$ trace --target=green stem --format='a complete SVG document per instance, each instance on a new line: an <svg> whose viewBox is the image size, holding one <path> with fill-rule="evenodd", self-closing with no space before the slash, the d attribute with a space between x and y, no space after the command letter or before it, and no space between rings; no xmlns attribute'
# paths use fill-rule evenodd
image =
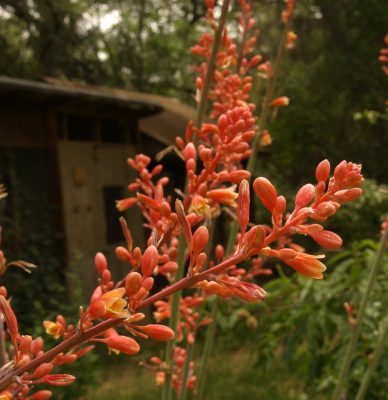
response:
<svg viewBox="0 0 388 400"><path fill-rule="evenodd" d="M211 310L210 317L213 321L208 328L206 333L206 337L202 356L200 368L198 372L198 381L197 392L196 399L202 399L204 395L204 392L206 380L206 376L208 359L211 354L213 346L216 328L216 320L218 308L218 298L215 298Z"/></svg>
<svg viewBox="0 0 388 400"><path fill-rule="evenodd" d="M382 330L375 351L373 352L371 360L362 380L361 385L358 392L355 400L364 400L371 380L374 372L381 358L383 353L384 347L386 345L386 341L388 337L388 316L383 321L382 326Z"/></svg>
<svg viewBox="0 0 388 400"><path fill-rule="evenodd" d="M186 400L187 396L188 389L187 386L190 367L190 364L193 358L194 352L194 343L190 344L187 344L186 349L186 359L182 375L181 390L179 397L179 400Z"/></svg>
<svg viewBox="0 0 388 400"><path fill-rule="evenodd" d="M166 343L166 351L165 360L169 368L166 374L166 382L164 386L163 385L162 398L163 400L172 398L172 381L173 359L174 352L173 351L175 344L175 339ZM178 250L177 261L179 268L175 275L175 280L176 282L180 281L183 277L185 269L185 253L186 245L182 234L178 243ZM181 291L177 291L172 295L171 304L171 314L170 318L169 325L175 332L178 324L179 314L179 308L181 295Z"/></svg>
<svg viewBox="0 0 388 400"><path fill-rule="evenodd" d="M356 319L357 323L353 331L341 368L336 388L333 395L332 400L341 400L346 393L346 387L350 366L357 344L359 337L367 303L371 295L373 285L378 275L384 256L388 241L388 231L387 229L381 239L380 244L372 264L369 276L366 290L362 298Z"/></svg>
<svg viewBox="0 0 388 400"><path fill-rule="evenodd" d="M211 54L209 59L205 78L198 107L196 122L196 126L200 128L204 119L205 115L208 98L208 94L212 79L217 57L217 53L219 49L228 11L230 0L224 0L222 7L221 14L215 34ZM175 341L167 342L166 349L166 362L170 369L166 376L166 383L163 388L162 395L162 400L172 400L172 377L173 349ZM170 327L175 331L177 327L179 312L179 307L181 292L176 292L173 297L171 307ZM182 234L179 239L177 261L180 268L180 278L182 278L184 269L184 263L185 243ZM194 136L194 143L197 148L198 145L198 138ZM186 181L185 188L187 188L187 179ZM176 278L176 282L180 279Z"/></svg>

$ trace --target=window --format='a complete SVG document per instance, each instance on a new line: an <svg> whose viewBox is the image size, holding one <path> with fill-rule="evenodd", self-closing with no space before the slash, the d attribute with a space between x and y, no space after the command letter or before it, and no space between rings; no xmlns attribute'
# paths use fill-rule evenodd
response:
<svg viewBox="0 0 388 400"><path fill-rule="evenodd" d="M120 225L119 220L120 216L122 216L115 207L115 201L123 198L123 186L109 186L103 188L104 206L104 210L106 226L106 242L109 244L113 244L119 242L123 240L123 236Z"/></svg>

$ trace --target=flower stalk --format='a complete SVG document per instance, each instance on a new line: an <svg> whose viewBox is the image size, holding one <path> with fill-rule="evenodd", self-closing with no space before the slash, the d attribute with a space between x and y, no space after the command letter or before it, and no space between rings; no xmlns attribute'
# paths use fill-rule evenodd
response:
<svg viewBox="0 0 388 400"><path fill-rule="evenodd" d="M257 160L257 148L260 136L267 126L268 118L270 114L271 102L273 95L276 81L280 70L280 66L283 59L284 51L286 47L287 35L292 17L291 14L284 25L275 60L273 72L268 83L259 119L259 130L256 134L251 144L252 151L247 164L246 170L252 174L254 173L255 167ZM213 323L208 328L206 334L204 347L201 362L201 366L198 377L197 399L202 400L204 393L207 365L208 358L212 349L215 336L215 322L217 317L219 300L218 297L212 305L211 316ZM226 255L231 254L236 238L239 229L239 225L237 219L230 225L229 232L226 248ZM246 20L242 41L240 48L236 70L239 74L243 55L243 50L245 42L247 39L247 25L248 21Z"/></svg>
<svg viewBox="0 0 388 400"><path fill-rule="evenodd" d="M221 13L217 28L215 32L211 55L208 61L206 74L198 106L196 122L196 126L200 128L205 117L206 108L208 100L208 92L209 92L218 52L221 42L222 35L226 21L227 16L230 3L230 0L224 0L221 11ZM172 400L172 375L173 349L176 341L174 340L167 342L165 360L170 367L166 374L166 383L163 387L162 392L162 400ZM179 291L173 295L171 302L171 316L169 326L175 331L177 328L179 313L179 304L181 296L181 292ZM185 266L185 243L182 234L179 239L177 260L179 268L177 272L176 279L177 280L183 277ZM194 143L195 147L198 147L198 138L194 136ZM185 190L188 183L186 179Z"/></svg>
<svg viewBox="0 0 388 400"><path fill-rule="evenodd" d="M189 374L190 364L192 361L194 355L194 351L195 347L194 343L188 343L186 347L186 358L183 370L182 378L181 391L179 395L179 400L186 400L188 392L188 384L187 386Z"/></svg>

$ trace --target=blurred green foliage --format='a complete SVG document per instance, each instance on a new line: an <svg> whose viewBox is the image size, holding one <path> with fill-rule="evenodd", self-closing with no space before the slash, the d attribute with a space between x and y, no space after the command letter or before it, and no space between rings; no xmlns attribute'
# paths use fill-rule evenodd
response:
<svg viewBox="0 0 388 400"><path fill-rule="evenodd" d="M343 306L344 302L351 302L355 314L366 285L369 268L377 246L376 242L369 240L362 240L333 256L327 261L328 271L323 281L310 280L297 274L287 277L279 266L279 276L265 285L268 296L267 300L256 304L225 304L224 313L218 321L223 333L219 337L218 348L254 347L257 356L254 368L257 378L257 385L267 385L266 376L282 376L295 384L293 390L310 399L329 398L334 388L338 373L351 333ZM379 335L379 325L385 315L388 304L386 295L388 288L387 269L388 255L386 255L385 263L373 290L372 299L368 305L359 343L351 369L349 398L354 398L368 363L368 357L374 349ZM387 399L386 388L388 384L388 362L386 358L381 360L373 378L367 398L371 400ZM288 396L275 398L284 399Z"/></svg>

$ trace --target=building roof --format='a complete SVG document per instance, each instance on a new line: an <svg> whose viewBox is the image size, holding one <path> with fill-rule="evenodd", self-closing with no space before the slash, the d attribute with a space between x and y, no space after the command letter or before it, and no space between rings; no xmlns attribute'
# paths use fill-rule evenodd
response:
<svg viewBox="0 0 388 400"><path fill-rule="evenodd" d="M53 78L45 78L45 82L36 81L0 76L0 95L4 95L9 96L10 93L18 93L39 95L41 97L65 97L84 100L92 102L98 102L107 103L122 108L126 108L137 112L140 117L139 124L140 131L145 133L162 143L168 145L174 143L176 136L181 136L184 134L188 121L195 119L196 111L194 108L184 104L175 98L126 90L122 89L96 86L70 81Z"/></svg>

